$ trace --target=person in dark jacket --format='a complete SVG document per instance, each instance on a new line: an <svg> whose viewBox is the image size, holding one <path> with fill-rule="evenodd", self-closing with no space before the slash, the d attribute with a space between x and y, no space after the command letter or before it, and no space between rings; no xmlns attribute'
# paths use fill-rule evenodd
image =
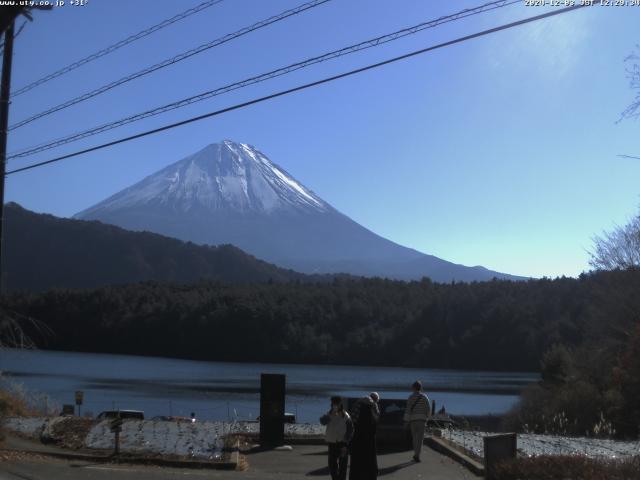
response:
<svg viewBox="0 0 640 480"><path fill-rule="evenodd" d="M341 397L335 396L331 398L331 410L320 418L320 423L326 426L325 440L328 445L328 463L332 480L346 480L347 467L348 461L348 451L347 446L351 441L353 434L353 424L349 415L344 409Z"/></svg>
<svg viewBox="0 0 640 480"><path fill-rule="evenodd" d="M377 478L378 472L378 468L376 452L376 432L378 420L380 415L378 405L379 396L375 391L368 396L357 401L352 410L352 419L354 426L354 434L351 443L351 464L349 475L349 480L372 480Z"/></svg>

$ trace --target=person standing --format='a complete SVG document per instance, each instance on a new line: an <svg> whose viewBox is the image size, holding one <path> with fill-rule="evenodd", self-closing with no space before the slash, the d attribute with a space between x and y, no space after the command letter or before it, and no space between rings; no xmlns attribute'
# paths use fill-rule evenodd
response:
<svg viewBox="0 0 640 480"><path fill-rule="evenodd" d="M422 385L420 381L415 381L412 386L412 394L409 396L403 419L406 427L410 427L412 441L414 452L413 460L419 463L423 444L425 431L425 425L430 413L430 402L428 398L422 391Z"/></svg>
<svg viewBox="0 0 640 480"><path fill-rule="evenodd" d="M354 433L351 445L351 466L349 472L349 480L376 480L378 473L378 469L376 449L376 431L380 413L378 406L379 396L376 392L372 392L368 396L358 400L355 404L351 413L354 426Z"/></svg>
<svg viewBox="0 0 640 480"><path fill-rule="evenodd" d="M348 446L353 435L353 424L350 416L344 409L341 397L334 395L331 399L331 404L330 411L320 418L320 423L326 426L325 441L328 445L328 464L332 480L346 480L347 467L348 461Z"/></svg>

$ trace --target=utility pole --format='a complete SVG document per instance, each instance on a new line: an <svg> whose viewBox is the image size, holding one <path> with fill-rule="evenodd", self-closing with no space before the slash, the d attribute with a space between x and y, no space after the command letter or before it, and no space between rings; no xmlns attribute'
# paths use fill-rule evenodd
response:
<svg viewBox="0 0 640 480"><path fill-rule="evenodd" d="M2 68L2 73L0 87L0 296L2 295L4 284L4 277L2 257L3 245L4 199L6 169L7 145L11 80L12 61L14 37L15 18L21 15L25 17L30 21L34 20L31 14L31 10L50 10L54 7L51 5L38 5L29 7L15 6L10 8L6 7L0 13L0 27L4 28L4 46Z"/></svg>
<svg viewBox="0 0 640 480"><path fill-rule="evenodd" d="M0 295L2 294L4 277L2 257L4 212L4 197L7 147L8 126L8 121L10 98L11 75L14 32L14 26L15 22L11 21L4 34L4 47L1 82L0 87Z"/></svg>

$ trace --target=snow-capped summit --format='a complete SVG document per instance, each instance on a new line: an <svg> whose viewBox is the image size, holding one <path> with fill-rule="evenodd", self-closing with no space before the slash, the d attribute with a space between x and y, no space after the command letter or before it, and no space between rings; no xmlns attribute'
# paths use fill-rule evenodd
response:
<svg viewBox="0 0 640 480"><path fill-rule="evenodd" d="M98 220L132 230L146 230L201 244L232 244L261 259L303 272L312 273L342 272L360 275L372 275L412 280L426 276L438 281L465 280L481 280L510 277L484 268L457 265L397 244L373 233L336 210L258 150L247 144L224 140L168 166L92 207L77 214L76 218Z"/></svg>
<svg viewBox="0 0 640 480"><path fill-rule="evenodd" d="M95 206L78 214L82 219L91 216L94 211L115 211L136 206L166 205L177 211L187 212L201 208L221 211L248 212L304 211L325 212L329 207L322 200L254 147L247 144L226 140L220 143L209 145L198 152L165 168Z"/></svg>

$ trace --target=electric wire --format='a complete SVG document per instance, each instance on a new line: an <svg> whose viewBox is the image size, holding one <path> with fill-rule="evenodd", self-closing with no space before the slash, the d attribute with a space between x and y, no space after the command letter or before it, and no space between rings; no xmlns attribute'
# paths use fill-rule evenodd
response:
<svg viewBox="0 0 640 480"><path fill-rule="evenodd" d="M33 169L91 152L96 151L175 128L232 111L307 89L374 69L432 51L519 26L586 7L591 4L579 4L548 12L474 33L445 42L417 50L376 63L355 69L261 97L218 110L136 134L43 161L9 171L4 175L9 175Z"/></svg>
<svg viewBox="0 0 640 480"><path fill-rule="evenodd" d="M18 37L25 27L28 22L29 21L25 20L14 35L14 40ZM3 40L0 44L0 55L4 54L4 42Z"/></svg>
<svg viewBox="0 0 640 480"><path fill-rule="evenodd" d="M126 38L101 50L57 70L31 83L12 92L10 96L15 97L27 92L54 79L72 71L88 63L111 53L127 45L167 27L177 22L187 18L208 8L222 2L224 0L207 0L170 18Z"/></svg>
<svg viewBox="0 0 640 480"><path fill-rule="evenodd" d="M47 142L20 150L9 155L8 159L22 158L108 131L125 125L180 108L217 96L255 84L263 82L313 65L384 44L417 33L421 31L464 18L511 5L520 2L520 0L500 0L491 2L444 16L368 40L339 49L255 76L189 97L127 117Z"/></svg>
<svg viewBox="0 0 640 480"><path fill-rule="evenodd" d="M119 86L177 63L215 47L216 47L252 32L331 1L332 0L313 0L285 11L249 26L206 43L133 73L57 105L20 121L10 126L10 131L21 127L41 118L52 114L92 98L109 91Z"/></svg>

